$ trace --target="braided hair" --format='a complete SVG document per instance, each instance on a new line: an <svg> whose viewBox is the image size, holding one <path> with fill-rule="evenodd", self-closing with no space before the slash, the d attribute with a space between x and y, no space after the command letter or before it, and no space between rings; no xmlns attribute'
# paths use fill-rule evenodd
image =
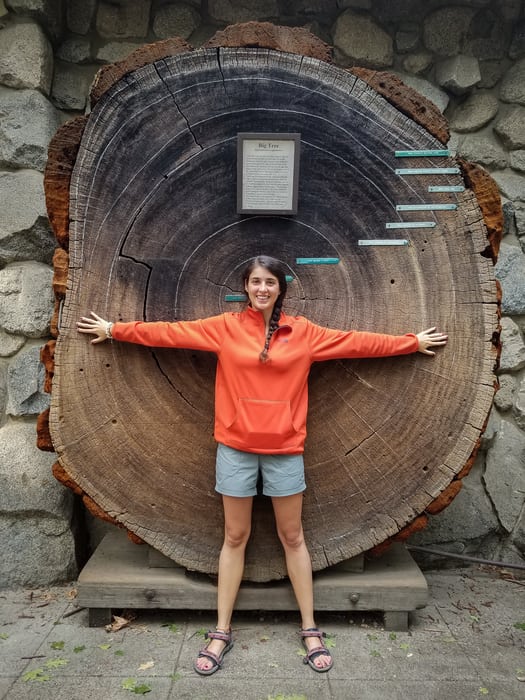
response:
<svg viewBox="0 0 525 700"><path fill-rule="evenodd" d="M281 314L283 300L287 290L286 272L283 264L275 258L268 256L257 256L249 261L243 273L243 284L245 287L253 270L257 267L263 267L276 277L279 283L280 292L274 306L267 333L264 346L259 356L260 361L264 363L269 360L268 351L270 342L274 332L278 327Z"/></svg>

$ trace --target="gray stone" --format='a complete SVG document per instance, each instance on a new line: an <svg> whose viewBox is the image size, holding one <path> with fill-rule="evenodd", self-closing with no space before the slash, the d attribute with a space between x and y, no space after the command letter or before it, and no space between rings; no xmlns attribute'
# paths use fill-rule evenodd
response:
<svg viewBox="0 0 525 700"><path fill-rule="evenodd" d="M502 419L498 434L493 445L487 452L484 479L488 494L493 503L501 524L507 532L511 532L517 522L523 506L525 489L525 434L510 422Z"/></svg>
<svg viewBox="0 0 525 700"><path fill-rule="evenodd" d="M505 20L514 20L519 19L522 8L522 0L500 0L498 4L501 13Z"/></svg>
<svg viewBox="0 0 525 700"><path fill-rule="evenodd" d="M23 260L33 260L50 263L56 246L56 242L50 228L47 216L43 188L43 174L32 170L22 170L17 172L0 172L0 189L2 201L2 215L0 219L0 265Z"/></svg>
<svg viewBox="0 0 525 700"><path fill-rule="evenodd" d="M62 121L61 115L46 98L37 90L15 90L8 88L0 87L0 166L15 168L32 168L43 171L46 165L48 144Z"/></svg>
<svg viewBox="0 0 525 700"><path fill-rule="evenodd" d="M359 9L370 10L372 7L372 0L337 0L337 7L341 9L346 9L350 8Z"/></svg>
<svg viewBox="0 0 525 700"><path fill-rule="evenodd" d="M475 13L474 9L467 7L444 7L433 12L425 18L423 25L423 38L425 47L431 51L441 56L453 56L461 52L465 40L468 34L470 24Z"/></svg>
<svg viewBox="0 0 525 700"><path fill-rule="evenodd" d="M100 47L96 53L96 61L103 63L113 63L122 60L135 50L143 45L142 43L126 42L110 42Z"/></svg>
<svg viewBox="0 0 525 700"><path fill-rule="evenodd" d="M523 430L525 430L525 377L521 382L516 394L514 407L513 412L515 419L517 425Z"/></svg>
<svg viewBox="0 0 525 700"><path fill-rule="evenodd" d="M518 172L508 169L492 173L492 177L496 182L502 194L509 199L514 201L515 205L517 201L525 201L525 177Z"/></svg>
<svg viewBox="0 0 525 700"><path fill-rule="evenodd" d="M372 68L382 68L391 66L393 62L393 45L392 38L370 17L347 10L340 15L336 21L332 30L335 54L340 64L349 66L357 64Z"/></svg>
<svg viewBox="0 0 525 700"><path fill-rule="evenodd" d="M505 72L506 68L506 64L505 61L481 61L479 65L481 77L481 79L477 86L480 89L489 89L494 87L499 81Z"/></svg>
<svg viewBox="0 0 525 700"><path fill-rule="evenodd" d="M2 544L2 566L0 570L0 588L17 588L21 587L42 588L59 582L72 580L75 576L76 572L74 539L68 522L64 519L60 519L38 515L30 517L21 517L17 514L12 516L8 515L0 515L0 540Z"/></svg>
<svg viewBox="0 0 525 700"><path fill-rule="evenodd" d="M495 406L493 405L489 414L489 417L485 429L481 435L481 440L480 449L486 451L492 444L499 430L501 420L501 416Z"/></svg>
<svg viewBox="0 0 525 700"><path fill-rule="evenodd" d="M407 85L413 88L435 104L440 111L444 112L449 102L449 95L429 81L421 77L397 71L393 72Z"/></svg>
<svg viewBox="0 0 525 700"><path fill-rule="evenodd" d="M464 53L472 55L481 60L498 60L506 58L509 41L509 27L502 18L500 13L489 8L476 12L469 28L469 38L464 47Z"/></svg>
<svg viewBox="0 0 525 700"><path fill-rule="evenodd" d="M525 556L525 509L524 509L512 534L512 539L514 543L518 548L523 556ZM517 561L514 563L521 563L523 562Z"/></svg>
<svg viewBox="0 0 525 700"><path fill-rule="evenodd" d="M510 318L506 317L502 317L501 322L502 332L501 330L502 350L500 360L500 371L517 371L525 366L525 345L519 328L515 322Z"/></svg>
<svg viewBox="0 0 525 700"><path fill-rule="evenodd" d="M56 55L60 59L67 62L78 64L89 63L91 59L91 47L89 39L77 37L73 38L70 38L63 42L59 48Z"/></svg>
<svg viewBox="0 0 525 700"><path fill-rule="evenodd" d="M0 357L10 357L20 350L24 345L26 341L25 336L10 334L0 328Z"/></svg>
<svg viewBox="0 0 525 700"><path fill-rule="evenodd" d="M8 399L6 409L7 414L13 416L37 416L49 407L50 396L43 391L45 376L45 369L40 360L40 345L26 348L17 354L11 362L8 369L7 385L8 389ZM1 508L1 496L0 498L0 510Z"/></svg>
<svg viewBox="0 0 525 700"><path fill-rule="evenodd" d="M0 29L0 83L11 87L37 89L48 96L51 84L53 71L53 52L49 41L40 27L36 24L19 24Z"/></svg>
<svg viewBox="0 0 525 700"><path fill-rule="evenodd" d="M503 236L515 233L516 231L515 211L514 204L508 201L502 204L503 218Z"/></svg>
<svg viewBox="0 0 525 700"><path fill-rule="evenodd" d="M6 360L0 358L0 428L5 421L5 411L7 400L7 368L8 366Z"/></svg>
<svg viewBox="0 0 525 700"><path fill-rule="evenodd" d="M66 110L78 110L82 111L85 109L91 83L97 70L95 66L80 66L73 64L57 62L55 72L52 89L52 98L57 107Z"/></svg>
<svg viewBox="0 0 525 700"><path fill-rule="evenodd" d="M426 544L451 542L464 544L470 540L486 536L498 528L498 522L494 515L492 506L486 494L481 478L482 456L478 456L476 463L467 478L463 479L461 491L447 508L440 513L430 518L428 526L422 531L410 537L410 544Z"/></svg>
<svg viewBox="0 0 525 700"><path fill-rule="evenodd" d="M515 207L515 216L516 232L519 237L525 237L525 205L520 205L518 202ZM525 253L524 245L525 247L525 240L520 238L520 244Z"/></svg>
<svg viewBox="0 0 525 700"><path fill-rule="evenodd" d="M465 133L477 131L490 122L497 114L499 105L498 101L492 94L485 92L476 92L468 97L465 101L456 108L450 121L450 127L454 130L460 133Z"/></svg>
<svg viewBox="0 0 525 700"><path fill-rule="evenodd" d="M407 53L416 49L419 43L420 36L419 35L419 28L416 24L414 27L402 28L395 34L395 41L396 51L401 54Z"/></svg>
<svg viewBox="0 0 525 700"><path fill-rule="evenodd" d="M54 309L54 296L52 288L53 271L50 267L36 262L11 264L0 271L0 326L9 333L24 335L30 338L42 338L48 335L50 319Z"/></svg>
<svg viewBox="0 0 525 700"><path fill-rule="evenodd" d="M514 404L514 397L517 385L517 381L514 376L507 374L503 374L498 377L499 384L499 388L495 395L494 400L495 405L500 411L505 412L511 409Z"/></svg>
<svg viewBox="0 0 525 700"><path fill-rule="evenodd" d="M445 88L454 94L459 95L466 93L481 80L478 60L474 57L462 55L458 55L441 61L436 66L436 81L440 86Z"/></svg>
<svg viewBox="0 0 525 700"><path fill-rule="evenodd" d="M525 54L525 20L522 19L520 22L516 23L513 30L513 34L509 50L509 58L514 59L519 58Z"/></svg>
<svg viewBox="0 0 525 700"><path fill-rule="evenodd" d="M420 52L406 56L403 60L403 69L409 73L416 74L422 73L431 66L433 59L432 55L428 52Z"/></svg>
<svg viewBox="0 0 525 700"><path fill-rule="evenodd" d="M51 452L43 452L36 447L36 426L34 422L12 421L0 428L0 478L4 487L0 490L0 511L4 514L13 513L42 514L67 519L71 518L73 496L72 492L57 481L52 474L52 466L57 456Z"/></svg>
<svg viewBox="0 0 525 700"><path fill-rule="evenodd" d="M97 0L68 0L67 5L67 24L69 29L74 33L84 35L88 33L92 25L97 4Z"/></svg>
<svg viewBox="0 0 525 700"><path fill-rule="evenodd" d="M516 151L511 151L510 156L510 166L511 168L520 172L525 172L525 150L514 150Z"/></svg>
<svg viewBox="0 0 525 700"><path fill-rule="evenodd" d="M148 34L151 0L112 0L108 2L102 0L99 4L96 20L96 27L100 36L104 38L145 38Z"/></svg>
<svg viewBox="0 0 525 700"><path fill-rule="evenodd" d="M34 18L40 25L44 27L54 40L60 39L64 30L64 6L67 0L5 0L6 6L14 13Z"/></svg>
<svg viewBox="0 0 525 700"><path fill-rule="evenodd" d="M489 136L475 135L468 135L463 138L458 147L457 152L465 160L483 165L492 169L501 169L507 167L507 153L494 139Z"/></svg>
<svg viewBox="0 0 525 700"><path fill-rule="evenodd" d="M505 74L502 80L500 91L500 99L505 102L525 105L525 59L522 59L512 66Z"/></svg>
<svg viewBox="0 0 525 700"><path fill-rule="evenodd" d="M187 39L199 25L201 19L199 14L194 8L181 3L173 5L166 5L159 8L153 22L153 31L156 36L160 38L165 38L177 36Z"/></svg>
<svg viewBox="0 0 525 700"><path fill-rule="evenodd" d="M241 3L236 2L236 0L208 0L208 12L212 20L229 24L231 23L244 22L252 20L260 20L279 17L279 6L277 0L245 0Z"/></svg>

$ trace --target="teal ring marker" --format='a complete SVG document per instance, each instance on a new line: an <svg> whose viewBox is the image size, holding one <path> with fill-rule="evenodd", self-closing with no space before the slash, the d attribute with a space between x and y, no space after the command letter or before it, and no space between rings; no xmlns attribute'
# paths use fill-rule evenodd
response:
<svg viewBox="0 0 525 700"><path fill-rule="evenodd" d="M461 185L431 185L427 188L429 192L465 192L465 187Z"/></svg>
<svg viewBox="0 0 525 700"><path fill-rule="evenodd" d="M295 278L294 277L290 275L286 275L285 278L287 283L293 282Z"/></svg>
<svg viewBox="0 0 525 700"><path fill-rule="evenodd" d="M421 228L433 228L436 226L436 222L428 221L412 221L410 222L387 222L385 225L386 229Z"/></svg>
<svg viewBox="0 0 525 700"><path fill-rule="evenodd" d="M246 301L247 297L246 295L236 294L226 294L224 298L224 301L231 302L242 302Z"/></svg>
<svg viewBox="0 0 525 700"><path fill-rule="evenodd" d="M358 241L358 245L361 246L405 246L409 245L409 241L406 239L362 239Z"/></svg>
<svg viewBox="0 0 525 700"><path fill-rule="evenodd" d="M405 151L401 150L395 151L395 157L419 157L450 156L450 150L431 150L407 150Z"/></svg>
<svg viewBox="0 0 525 700"><path fill-rule="evenodd" d="M296 264L301 265L316 265L331 264L329 265L337 264L340 262L339 258L296 258Z"/></svg>
<svg viewBox="0 0 525 700"><path fill-rule="evenodd" d="M400 175L418 175L451 174L459 174L460 170L457 166L452 168L403 168L395 169L395 174Z"/></svg>
<svg viewBox="0 0 525 700"><path fill-rule="evenodd" d="M396 211L429 211L452 210L457 210L457 204L452 203L450 204L416 204L400 205L396 205Z"/></svg>

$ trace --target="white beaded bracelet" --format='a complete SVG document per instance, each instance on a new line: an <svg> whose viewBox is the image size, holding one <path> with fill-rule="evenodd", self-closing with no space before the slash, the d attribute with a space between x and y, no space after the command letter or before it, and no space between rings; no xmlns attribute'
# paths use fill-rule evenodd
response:
<svg viewBox="0 0 525 700"><path fill-rule="evenodd" d="M113 322L108 322L106 325L105 334L106 332L106 338L110 340L112 340L112 336L111 331L113 324Z"/></svg>

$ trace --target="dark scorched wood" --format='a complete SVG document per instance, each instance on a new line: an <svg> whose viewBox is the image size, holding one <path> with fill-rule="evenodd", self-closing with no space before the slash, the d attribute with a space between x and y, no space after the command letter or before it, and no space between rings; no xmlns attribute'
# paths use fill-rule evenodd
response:
<svg viewBox="0 0 525 700"><path fill-rule="evenodd" d="M450 157L395 159L394 149L442 149L444 144L354 75L315 59L263 49L202 49L158 60L122 77L100 97L87 121L71 181L69 209L69 278L56 352L50 428L63 471L104 511L142 539L191 570L215 573L222 536L222 509L214 484L213 397L215 358L198 352L158 350L116 343L94 347L75 331L75 321L92 309L112 320L190 319L241 308L225 301L225 294L242 291L239 276L247 258L260 253L274 254L286 263L293 277L285 309L327 326L397 333L420 330L434 324L450 333L450 344L432 360L419 354L395 359L332 362L315 365L311 373L309 431L305 456L308 487L304 501L305 533L316 571L376 546L406 527L449 487L476 447L492 401L496 352L492 342L498 321L492 261L481 254L487 247L487 231L473 191L428 195L428 184L463 185L462 175L395 176L395 167L455 167ZM301 162L298 215L294 217L236 215L236 135L242 131L301 133ZM258 582L285 576L285 567L268 500L257 498L245 577ZM394 205L426 202L459 204L456 211L397 213ZM386 221L436 221L435 229L385 230ZM361 247L358 239L408 238L407 247ZM341 263L333 266L297 266L296 257L338 257Z"/></svg>

